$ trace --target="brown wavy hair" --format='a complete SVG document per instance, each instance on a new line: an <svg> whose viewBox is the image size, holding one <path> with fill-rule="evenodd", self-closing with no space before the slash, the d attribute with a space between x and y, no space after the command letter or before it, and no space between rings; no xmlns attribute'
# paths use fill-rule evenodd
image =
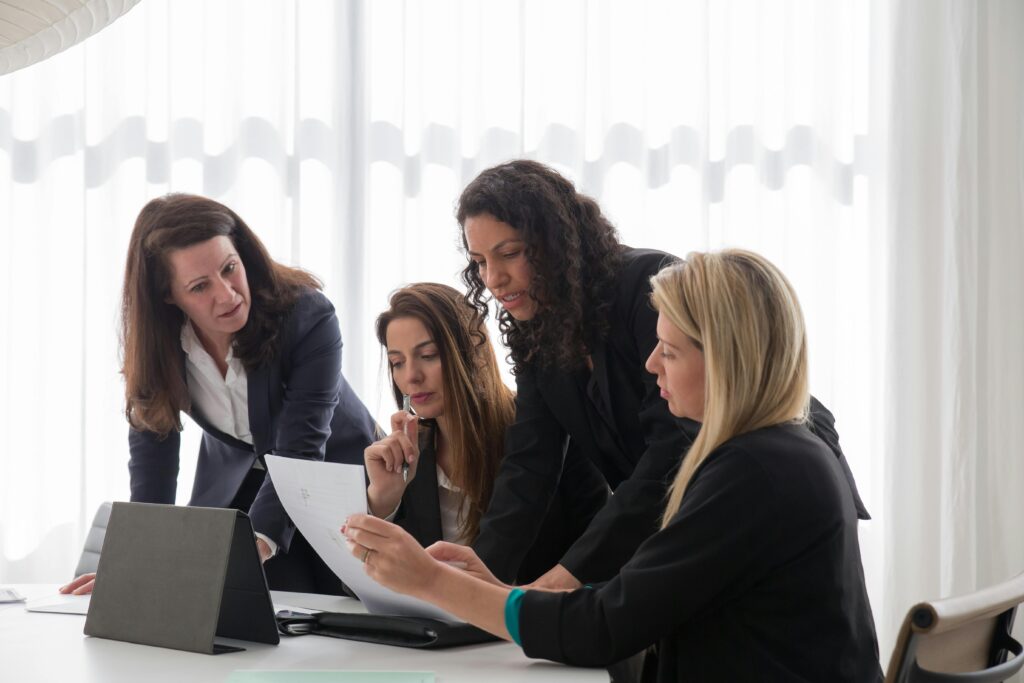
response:
<svg viewBox="0 0 1024 683"><path fill-rule="evenodd" d="M461 538L472 541L478 534L480 521L492 495L494 481L503 455L505 430L514 417L514 394L502 381L496 358L482 318L457 290L438 283L416 283L392 293L388 308L376 320L377 339L386 349L388 325L400 318L415 318L423 324L439 351L442 368L444 407L452 433L444 434L451 448L452 478L470 501L465 515L458 520ZM392 379L392 388L397 407L402 406L402 394Z"/></svg>
<svg viewBox="0 0 1024 683"><path fill-rule="evenodd" d="M508 346L517 371L526 363L536 363L541 369L552 367L579 368L592 348L606 337L609 325L607 318L613 299L613 288L622 250L616 230L593 199L576 191L572 183L547 166L532 160L515 160L484 171L467 186L460 197L456 215L460 226L463 249L468 250L464 229L467 218L487 214L515 228L526 245L524 253L534 272L528 293L538 304L537 314L530 321L517 321L500 307L497 316L504 343ZM488 312L485 286L480 276L478 263L470 259L461 276L468 289L465 299L485 317Z"/></svg>
<svg viewBox="0 0 1024 683"><path fill-rule="evenodd" d="M245 268L251 296L249 319L234 339L234 353L249 371L271 360L279 348L281 323L291 310L302 288L322 289L322 283L310 273L275 262L261 242L241 218L226 206L205 197L185 194L169 194L148 202L138 215L129 242L121 305L121 333L122 373L125 379L125 416L134 428L164 435L181 428L180 412L190 410L190 403L184 372L180 335L186 316L177 306L169 302L171 274L167 258L168 253L220 236L227 236L232 242Z"/></svg>

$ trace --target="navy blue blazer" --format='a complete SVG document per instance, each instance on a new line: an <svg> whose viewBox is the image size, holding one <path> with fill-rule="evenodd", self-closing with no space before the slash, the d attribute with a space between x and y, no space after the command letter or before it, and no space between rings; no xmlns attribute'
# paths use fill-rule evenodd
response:
<svg viewBox="0 0 1024 683"><path fill-rule="evenodd" d="M320 291L308 290L301 294L283 325L280 348L274 360L248 373L248 410L253 446L220 432L194 407L189 415L204 431L201 444L190 505L212 507L229 507L254 463L265 454L362 465L364 449L371 443L375 430L374 420L341 373L342 340L333 305ZM131 500L135 502L174 504L179 466L180 434L174 431L161 440L156 433L129 428ZM280 552L287 552L295 530L275 491L270 478L266 477L248 512L254 529L278 543Z"/></svg>

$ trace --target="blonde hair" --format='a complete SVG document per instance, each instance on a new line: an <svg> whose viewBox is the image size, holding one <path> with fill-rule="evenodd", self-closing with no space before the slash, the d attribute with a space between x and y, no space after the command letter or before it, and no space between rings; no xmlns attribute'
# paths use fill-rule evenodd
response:
<svg viewBox="0 0 1024 683"><path fill-rule="evenodd" d="M713 450L735 436L780 423L806 420L809 399L806 333L802 314L795 290L778 268L760 255L736 248L714 253L691 253L686 261L667 267L652 277L652 301L656 309L703 350L705 365L705 393L703 423L671 486L661 526L667 525L678 509L694 473Z"/></svg>

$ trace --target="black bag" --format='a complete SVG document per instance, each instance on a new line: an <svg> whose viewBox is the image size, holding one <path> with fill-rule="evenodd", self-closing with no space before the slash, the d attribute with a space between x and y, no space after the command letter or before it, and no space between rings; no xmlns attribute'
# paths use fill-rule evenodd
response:
<svg viewBox="0 0 1024 683"><path fill-rule="evenodd" d="M431 618L391 616L354 613L319 612L311 614L283 611L277 614L278 629L282 634L291 635L314 634L365 642L424 649L437 649L496 641L497 637L467 623L454 624Z"/></svg>

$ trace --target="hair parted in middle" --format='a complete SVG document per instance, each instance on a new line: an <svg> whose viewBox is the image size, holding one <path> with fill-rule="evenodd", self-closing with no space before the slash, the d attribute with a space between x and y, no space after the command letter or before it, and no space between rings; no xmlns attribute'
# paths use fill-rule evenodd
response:
<svg viewBox="0 0 1024 683"><path fill-rule="evenodd" d="M451 478L469 499L465 516L458 519L460 537L470 542L478 535L480 521L490 501L493 485L504 450L504 433L514 416L514 394L502 381L496 358L482 316L466 302L463 294L448 286L435 283L417 283L402 288L390 295L389 308L376 319L376 334L381 345L387 348L387 330L391 322L400 318L415 318L423 324L438 350L442 367L444 411L452 432L444 435L449 445L453 470ZM402 394L392 378L392 387L397 407L402 406Z"/></svg>
<svg viewBox="0 0 1024 683"><path fill-rule="evenodd" d="M691 253L685 261L667 267L652 277L652 301L656 309L703 351L705 366L705 405L702 425L671 487L661 526L666 526L678 510L687 486L698 468L712 451L735 436L768 426L807 419L809 400L807 348L804 320L795 290L779 269L762 256L745 250L730 249L712 253Z"/></svg>
<svg viewBox="0 0 1024 683"><path fill-rule="evenodd" d="M606 336L609 325L607 318L613 299L613 288L622 250L616 230L593 199L577 192L573 184L548 166L532 160L514 160L483 171L463 191L458 202L457 219L462 230L462 246L468 250L464 230L466 219L486 214L515 228L525 243L525 255L533 270L529 294L538 303L537 314L530 321L516 321L505 309L498 312L499 327L517 370L525 363L535 363L542 368L557 366L571 369L581 366L590 350ZM468 289L466 299L487 317L486 287L480 276L478 264L471 259L461 274Z"/></svg>
<svg viewBox="0 0 1024 683"><path fill-rule="evenodd" d="M303 288L322 289L320 281L308 272L275 262L254 232L233 210L214 200L196 195L173 193L149 201L138 214L129 242L122 293L121 324L122 374L125 378L126 416L131 426L165 436L171 431L181 431L180 412L190 410L180 338L185 316L169 299L172 274L168 259L170 253L221 236L228 237L245 267L251 298L248 321L234 337L234 351L248 371L271 361L280 347L279 330Z"/></svg>

